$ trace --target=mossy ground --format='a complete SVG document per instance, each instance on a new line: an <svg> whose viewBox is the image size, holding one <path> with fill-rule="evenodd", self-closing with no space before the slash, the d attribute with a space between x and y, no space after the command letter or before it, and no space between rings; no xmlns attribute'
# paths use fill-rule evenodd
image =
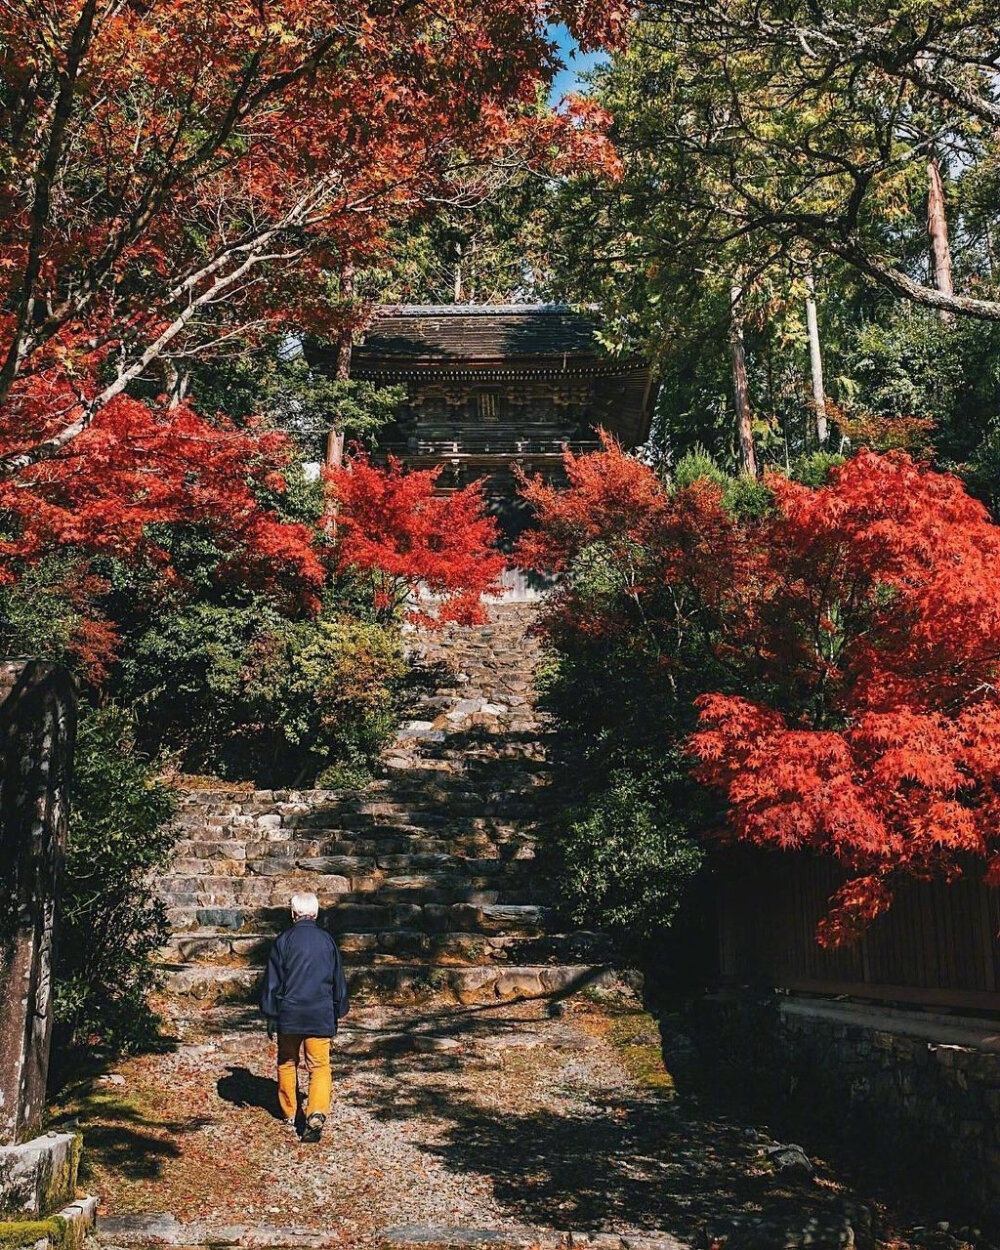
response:
<svg viewBox="0 0 1000 1250"><path fill-rule="evenodd" d="M674 1078L664 1064L659 1030L654 1018L646 1012L635 1011L613 1016L609 1019L608 1039L618 1052L627 1071L642 1088L656 1092L667 1099L677 1096Z"/></svg>

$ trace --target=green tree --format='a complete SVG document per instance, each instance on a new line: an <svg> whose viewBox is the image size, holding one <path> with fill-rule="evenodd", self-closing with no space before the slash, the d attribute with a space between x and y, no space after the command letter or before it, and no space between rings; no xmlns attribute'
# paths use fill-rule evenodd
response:
<svg viewBox="0 0 1000 1250"><path fill-rule="evenodd" d="M674 243L699 243L701 251L746 247L752 270L803 245L813 254L838 259L899 296L946 312L999 319L1000 304L983 284L986 230L972 213L967 234L961 201L964 181L994 183L1000 107L997 88L998 52L993 5L953 0L908 0L892 6L855 0L817 6L807 0L694 4L689 0L651 0L641 8L629 52L615 63L634 88L630 106L643 118L642 147L677 174L663 189L674 205ZM927 223L928 180L932 163L942 176L949 210L959 212L950 234L964 243L955 258L955 294L928 268Z"/></svg>
<svg viewBox="0 0 1000 1250"><path fill-rule="evenodd" d="M151 888L152 874L168 861L176 835L171 826L174 798L136 747L133 716L116 704L99 709L84 706L78 731L71 815L55 968L57 1026L70 1045L97 1043L115 1052L149 1043L156 1036L157 1022L146 1001L156 981L151 957L168 936L165 908Z"/></svg>

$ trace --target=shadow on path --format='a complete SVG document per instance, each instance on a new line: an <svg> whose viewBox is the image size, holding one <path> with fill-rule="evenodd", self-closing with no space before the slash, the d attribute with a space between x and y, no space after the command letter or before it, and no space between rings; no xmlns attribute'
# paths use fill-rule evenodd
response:
<svg viewBox="0 0 1000 1250"><path fill-rule="evenodd" d="M499 1019L476 1009L430 1013L413 1020L420 1032L461 1040L460 1050L425 1053L411 1049L390 1056L374 1035L351 1056L355 1064L380 1068L386 1081L367 1086L357 1101L384 1123L435 1124L434 1140L423 1143L424 1152L454 1175L485 1177L512 1223L565 1230L662 1229L698 1245L752 1224L752 1239L733 1244L753 1245L758 1227L768 1250L809 1229L815 1246L838 1246L855 1211L840 1185L820 1167L817 1178L776 1176L762 1156L767 1135L728 1119L702 1115L695 1104L617 1082L602 1087L600 1070L609 1057L595 1040L592 1048L561 1025L518 1014ZM529 1103L541 1092L549 1106L524 1106L517 1096L517 1082L526 1078L532 1050L548 1057L564 1051L547 1087L533 1089ZM501 1069L504 1090L492 1098L476 1076Z"/></svg>
<svg viewBox="0 0 1000 1250"><path fill-rule="evenodd" d="M220 1077L216 1085L216 1090L220 1098L238 1108L258 1108L267 1112L275 1119L282 1119L278 1105L275 1079L257 1075L245 1066L228 1066L227 1075Z"/></svg>

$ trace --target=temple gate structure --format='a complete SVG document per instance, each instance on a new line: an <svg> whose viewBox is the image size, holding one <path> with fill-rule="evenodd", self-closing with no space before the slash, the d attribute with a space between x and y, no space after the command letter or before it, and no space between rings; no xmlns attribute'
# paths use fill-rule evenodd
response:
<svg viewBox="0 0 1000 1250"><path fill-rule="evenodd" d="M583 451L597 447L597 427L604 428L629 449L642 443L648 435L655 392L648 363L640 358L609 355L598 343L596 318L561 304L514 305L386 306L379 309L363 340L353 348L350 377L385 385L402 384L407 395L395 422L380 434L380 450L415 468L442 467L438 488L447 492L484 477L491 506L509 537L516 535L526 522L516 491L516 469L559 479L564 449ZM333 369L337 354L319 350L314 359L321 368Z"/></svg>

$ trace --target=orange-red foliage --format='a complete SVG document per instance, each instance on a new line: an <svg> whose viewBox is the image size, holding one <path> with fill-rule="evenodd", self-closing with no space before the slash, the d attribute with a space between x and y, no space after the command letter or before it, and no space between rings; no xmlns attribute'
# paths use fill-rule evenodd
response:
<svg viewBox="0 0 1000 1250"><path fill-rule="evenodd" d="M970 855L985 863L990 879L1000 879L1000 530L955 477L933 471L899 452L880 455L865 451L831 473L829 484L814 490L773 474L767 479L775 509L763 518L733 519L723 511L719 489L704 482L668 495L651 472L611 447L589 458L567 460L569 492L532 484L526 493L538 510L542 529L522 549L535 565L560 569L589 546L607 543L620 574L620 601L634 600L636 613L611 610L606 621L572 620L584 603L570 592L557 604L550 629L659 630L664 642L665 678L686 660L679 638L699 630L725 679L696 698L699 724L689 743L697 777L728 797L730 835L763 846L833 853L851 874L819 932L828 945L848 940L888 905L897 875L957 877Z"/></svg>
<svg viewBox="0 0 1000 1250"><path fill-rule="evenodd" d="M614 0L443 0L431 6L388 0L359 5L339 0L179 0L120 5L94 0L42 0L0 7L0 77L5 85L0 140L0 469L53 450L45 440L69 441L129 382L157 377L158 361L202 351L213 342L292 325L329 334L358 318L354 305L330 309L330 277L346 262L364 264L379 255L392 228L438 196L473 200L491 185L490 168L500 161L554 170L585 165L614 174L617 167L600 109L580 100L555 113L536 107L557 66L557 50L545 31L548 20L566 21L587 45L620 40L628 8Z"/></svg>
<svg viewBox="0 0 1000 1250"><path fill-rule="evenodd" d="M199 525L210 535L224 556L216 575L236 579L277 599L294 612L314 609L325 575L314 532L306 525L285 522L255 496L254 486L280 491L290 449L283 434L240 431L221 419L211 424L183 405L166 414L121 395L106 407L66 453L28 468L16 478L0 479L0 584L11 584L45 555L70 551L78 557L60 591L80 610L79 640L70 648L92 680L101 680L114 651L116 631L92 606L106 588L90 570L92 558L109 555L127 563L148 562L168 579L174 575L166 552L156 544L156 526Z"/></svg>
<svg viewBox="0 0 1000 1250"><path fill-rule="evenodd" d="M384 469L372 465L361 455L341 469L328 473L327 481L335 514L337 568L342 572L360 575L370 582L375 609L390 615L400 610L423 589L440 601L434 618L414 607L409 613L414 619L476 623L485 620L481 595L500 592L499 579L506 561L496 548L497 526L486 511L480 483L440 496L434 492L441 469L407 472L394 460Z"/></svg>
<svg viewBox="0 0 1000 1250"><path fill-rule="evenodd" d="M283 522L254 496L253 482L281 490L281 470L288 462L288 443L282 434L244 432L222 421L209 423L185 406L163 414L123 395L110 404L73 445L73 454L38 463L14 481L0 479L0 509L11 528L11 536L0 541L0 583L13 580L18 566L67 547L87 554L159 561L166 559L149 534L153 524L204 524L218 544L258 587L302 596L305 604L323 581L323 569L309 527Z"/></svg>

